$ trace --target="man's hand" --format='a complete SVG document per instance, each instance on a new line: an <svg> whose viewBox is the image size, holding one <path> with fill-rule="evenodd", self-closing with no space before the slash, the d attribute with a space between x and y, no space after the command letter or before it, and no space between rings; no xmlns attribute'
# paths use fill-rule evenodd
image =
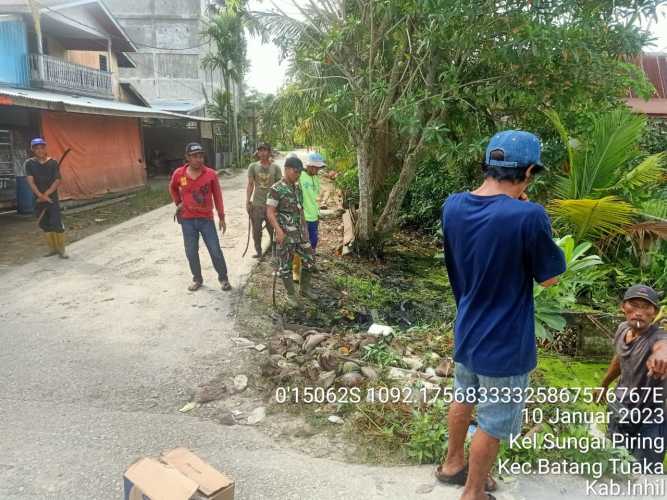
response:
<svg viewBox="0 0 667 500"><path fill-rule="evenodd" d="M518 200L523 201L529 201L529 199L525 192L523 192L519 195Z"/></svg>
<svg viewBox="0 0 667 500"><path fill-rule="evenodd" d="M53 201L49 198L51 197L44 195L46 194L42 194L39 196L39 200L43 202L49 203L53 203Z"/></svg>
<svg viewBox="0 0 667 500"><path fill-rule="evenodd" d="M226 233L226 223L224 217L223 217L219 219L219 229L221 230L223 235Z"/></svg>
<svg viewBox="0 0 667 500"><path fill-rule="evenodd" d="M661 346L662 348L656 349L647 361L646 365L651 377L664 380L667 376L667 346ZM661 344L665 344L662 341Z"/></svg>
<svg viewBox="0 0 667 500"><path fill-rule="evenodd" d="M275 237L277 244L282 245L285 239L286 235L284 231L282 229L278 228L275 232Z"/></svg>
<svg viewBox="0 0 667 500"><path fill-rule="evenodd" d="M557 277L553 277L539 284L543 287L546 288L548 288L557 284L558 283L558 279Z"/></svg>

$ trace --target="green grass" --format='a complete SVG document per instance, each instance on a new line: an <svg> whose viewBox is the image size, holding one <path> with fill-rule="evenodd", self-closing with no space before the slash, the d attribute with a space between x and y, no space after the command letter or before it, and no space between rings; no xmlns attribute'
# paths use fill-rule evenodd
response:
<svg viewBox="0 0 667 500"><path fill-rule="evenodd" d="M385 287L378 281L368 278L362 278L353 276L343 275L335 277L335 283L348 294L348 298L353 302L371 309L380 309L394 303L398 298L395 290Z"/></svg>
<svg viewBox="0 0 667 500"><path fill-rule="evenodd" d="M574 361L564 356L559 356L551 354L540 354L538 362L537 373L537 377L541 378L540 384L549 387L598 387L606 372L608 363Z"/></svg>
<svg viewBox="0 0 667 500"><path fill-rule="evenodd" d="M73 213L64 212L64 217L66 226L73 229L84 229L92 225L110 225L120 223L147 212L161 207L168 204L172 201L166 187L156 187L149 187L128 195L127 199L108 205L79 212Z"/></svg>

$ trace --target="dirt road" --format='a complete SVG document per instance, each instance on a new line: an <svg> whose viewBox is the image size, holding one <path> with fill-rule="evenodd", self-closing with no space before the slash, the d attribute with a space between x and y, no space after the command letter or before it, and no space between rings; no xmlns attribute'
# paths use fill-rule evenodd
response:
<svg viewBox="0 0 667 500"><path fill-rule="evenodd" d="M235 306L241 296L239 289L251 268L251 260L241 258L246 236L246 218L243 209L244 175L222 179L229 229L222 242L234 291L228 294L219 290L208 256L202 251L206 287L195 293L185 291L190 279L179 228L172 220L172 206L158 209L72 244L68 262L46 257L5 272L0 283L0 497L4 499L120 499L123 470L141 455L155 455L165 449L180 446L190 447L237 479L237 500L277 499L458 499L459 490L433 484L432 467L375 467L314 458L279 446L259 428L242 425L227 427L209 419L177 412L191 397L193 388L219 375L233 376L237 353L233 344ZM572 481L564 483L538 477L504 484L498 500L574 498Z"/></svg>

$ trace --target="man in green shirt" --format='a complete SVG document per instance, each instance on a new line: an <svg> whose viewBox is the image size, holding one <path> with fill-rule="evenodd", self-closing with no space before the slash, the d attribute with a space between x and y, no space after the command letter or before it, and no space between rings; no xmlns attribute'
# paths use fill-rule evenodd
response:
<svg viewBox="0 0 667 500"><path fill-rule="evenodd" d="M272 162L271 151L271 145L264 143L259 145L256 155L259 161L252 163L248 169L248 181L246 193L246 207L251 220L253 239L256 253L253 258L262 258L262 247L261 243L262 233L262 225L266 220L266 200L269 189L282 178L282 173L280 167L276 164ZM272 226L266 221L266 228L271 238L272 236Z"/></svg>
<svg viewBox="0 0 667 500"><path fill-rule="evenodd" d="M311 245L313 254L315 254L318 241L319 211L319 205L318 200L320 192L320 183L319 172L321 168L326 167L323 157L318 152L309 153L305 166L306 166L306 172L300 176L299 181L303 195L303 208L308 231L309 240ZM301 268L301 260L297 254L294 258L293 275L293 280L298 282L300 280Z"/></svg>

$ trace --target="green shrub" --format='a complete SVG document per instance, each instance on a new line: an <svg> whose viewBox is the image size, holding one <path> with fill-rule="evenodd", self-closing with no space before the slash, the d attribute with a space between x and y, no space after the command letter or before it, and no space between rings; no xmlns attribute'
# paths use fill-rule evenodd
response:
<svg viewBox="0 0 667 500"><path fill-rule="evenodd" d="M445 406L443 400L438 400L435 404L426 410L414 410L409 425L409 440L406 446L407 455L412 460L420 464L429 463L438 463L443 456L446 449L446 438L447 434Z"/></svg>

